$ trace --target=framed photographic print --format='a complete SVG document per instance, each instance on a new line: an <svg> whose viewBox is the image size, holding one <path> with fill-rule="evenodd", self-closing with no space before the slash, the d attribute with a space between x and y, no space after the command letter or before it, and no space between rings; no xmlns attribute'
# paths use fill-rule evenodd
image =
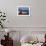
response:
<svg viewBox="0 0 46 46"><path fill-rule="evenodd" d="M28 6L18 6L17 9L17 16L30 16L32 14L31 11L30 7Z"/></svg>

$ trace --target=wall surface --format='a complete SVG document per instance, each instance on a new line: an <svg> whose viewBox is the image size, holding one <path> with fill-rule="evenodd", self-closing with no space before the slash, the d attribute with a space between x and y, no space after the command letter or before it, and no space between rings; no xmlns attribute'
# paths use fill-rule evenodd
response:
<svg viewBox="0 0 46 46"><path fill-rule="evenodd" d="M6 27L46 27L46 6L45 3L46 5L46 0L32 0L32 3L31 0L0 0L0 10L7 12L6 13L8 22L6 23ZM21 16L17 16L17 6L22 6L20 5L24 5L31 6L32 4L32 16L28 17L30 16L23 17Z"/></svg>

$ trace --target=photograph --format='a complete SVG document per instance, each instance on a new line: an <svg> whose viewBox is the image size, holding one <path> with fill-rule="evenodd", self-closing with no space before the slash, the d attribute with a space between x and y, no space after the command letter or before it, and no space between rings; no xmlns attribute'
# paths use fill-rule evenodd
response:
<svg viewBox="0 0 46 46"><path fill-rule="evenodd" d="M17 10L17 15L20 16L30 16L30 10L31 12L30 7L26 6L19 6Z"/></svg>

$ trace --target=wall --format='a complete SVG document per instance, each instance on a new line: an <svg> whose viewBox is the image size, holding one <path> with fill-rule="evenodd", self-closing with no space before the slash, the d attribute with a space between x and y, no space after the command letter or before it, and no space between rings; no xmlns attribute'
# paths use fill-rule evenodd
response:
<svg viewBox="0 0 46 46"><path fill-rule="evenodd" d="M28 17L24 17L20 16L22 17L17 16L17 12L16 9L17 11L17 6L21 5L25 5L30 6L31 5L30 1L31 3L31 0L18 0L20 1L16 0L6 0L8 1L4 0L0 0L0 8L1 10L6 12L7 17L8 21L6 25L8 27L46 27L46 4L45 6L46 2L45 4L46 0L42 1L44 0L32 0L32 16Z"/></svg>

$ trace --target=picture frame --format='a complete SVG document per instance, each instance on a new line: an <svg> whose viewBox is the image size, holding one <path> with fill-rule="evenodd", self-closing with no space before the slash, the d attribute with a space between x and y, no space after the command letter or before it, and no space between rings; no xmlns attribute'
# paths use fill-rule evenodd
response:
<svg viewBox="0 0 46 46"><path fill-rule="evenodd" d="M17 6L17 16L31 16L32 14L32 12L30 11L32 11L30 7L28 6Z"/></svg>

